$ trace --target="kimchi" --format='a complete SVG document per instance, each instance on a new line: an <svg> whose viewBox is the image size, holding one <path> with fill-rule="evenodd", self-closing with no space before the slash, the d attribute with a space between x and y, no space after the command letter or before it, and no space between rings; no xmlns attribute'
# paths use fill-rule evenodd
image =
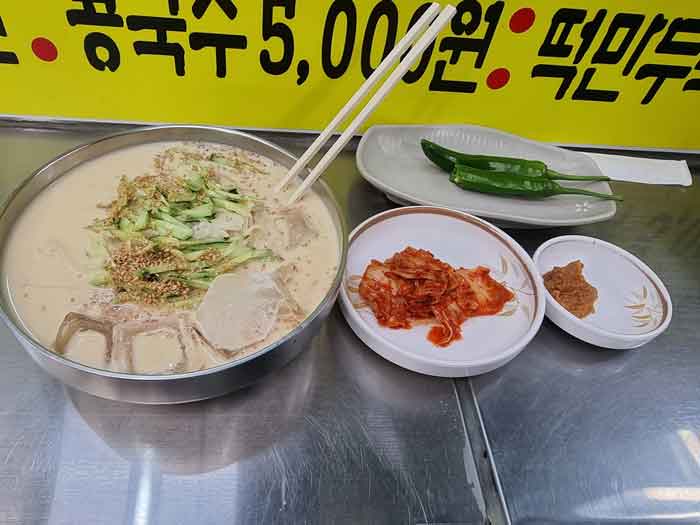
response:
<svg viewBox="0 0 700 525"><path fill-rule="evenodd" d="M406 329L420 323L433 324L428 333L428 339L437 346L444 347L461 338L461 325L470 317L498 314L506 304L514 298L513 293L490 276L490 270L482 265L472 269L463 268L455 269L448 264L439 260L429 251L408 247L383 262L372 260L365 270L359 285L359 294L371 309L380 325L395 329Z"/></svg>

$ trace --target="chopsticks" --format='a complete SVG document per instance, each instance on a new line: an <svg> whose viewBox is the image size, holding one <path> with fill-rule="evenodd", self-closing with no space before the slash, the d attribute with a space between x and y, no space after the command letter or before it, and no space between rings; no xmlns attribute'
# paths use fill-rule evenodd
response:
<svg viewBox="0 0 700 525"><path fill-rule="evenodd" d="M287 204L288 206L296 202L323 173L369 116L396 85L428 46L435 40L442 29L450 22L456 11L453 5L447 5L435 19L435 14L439 8L438 3L433 3L419 20L381 63L378 67L333 119L314 142L297 161L285 178L275 190L280 191L301 172L308 162L320 149L340 124L361 101L382 76L383 77L401 55L430 22L434 19L421 38L417 41L368 102L329 149L291 196Z"/></svg>
<svg viewBox="0 0 700 525"><path fill-rule="evenodd" d="M275 191L280 191L301 172L311 159L327 141L341 123L361 101L369 91L386 73L413 42L426 28L439 12L439 3L432 3L425 12L407 33L389 53L375 70L331 121L307 150L302 155L294 165L283 180L277 187Z"/></svg>

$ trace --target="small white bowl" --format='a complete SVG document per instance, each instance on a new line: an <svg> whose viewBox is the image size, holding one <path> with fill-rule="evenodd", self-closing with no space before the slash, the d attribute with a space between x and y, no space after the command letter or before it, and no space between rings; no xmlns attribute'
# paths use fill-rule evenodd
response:
<svg viewBox="0 0 700 525"><path fill-rule="evenodd" d="M541 326L545 309L544 286L533 261L520 245L500 229L469 214L444 208L419 206L394 209L375 215L357 227L350 236L345 282L340 293L341 309L351 328L364 343L384 358L404 368L423 374L444 377L463 377L485 373L505 364L516 356L533 338ZM392 329L380 326L370 309L355 306L361 301L353 286L372 259L385 260L408 246L429 250L434 256L455 267L473 268L480 265L489 267L494 278L506 284L515 294L514 300L507 304L499 315L470 318L462 324L462 339L453 342L446 348L437 347L426 339L430 325L419 325L409 329Z"/></svg>
<svg viewBox="0 0 700 525"><path fill-rule="evenodd" d="M551 321L570 334L595 346L614 349L627 349L639 347L649 342L665 331L671 321L672 307L670 295L661 280L646 264L630 253L610 243L594 238L574 235L557 237L541 245L534 255L535 263L542 276L556 266L563 266L578 259L584 264L583 272L585 279L598 290L598 298L595 304L595 312L581 320L562 307L546 290L546 315Z"/></svg>

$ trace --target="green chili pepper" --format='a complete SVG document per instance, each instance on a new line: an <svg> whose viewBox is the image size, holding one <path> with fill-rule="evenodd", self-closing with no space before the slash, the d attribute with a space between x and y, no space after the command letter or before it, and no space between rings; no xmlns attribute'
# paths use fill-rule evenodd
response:
<svg viewBox="0 0 700 525"><path fill-rule="evenodd" d="M506 157L501 157L482 155L470 155L445 148L425 139L421 139L421 148L428 159L450 174L457 164L468 166L482 170L497 172L503 174L509 174L536 177L543 177L553 180L596 181L609 181L609 177L601 176L587 176L565 175L549 169L545 163L537 160L528 160Z"/></svg>
<svg viewBox="0 0 700 525"><path fill-rule="evenodd" d="M504 196L516 196L534 198L543 198L555 195L568 194L584 195L601 199L621 201L622 197L615 195L610 195L577 188L564 187L545 177L508 174L507 176L497 172L477 169L470 166L456 165L450 177L450 181L465 190Z"/></svg>

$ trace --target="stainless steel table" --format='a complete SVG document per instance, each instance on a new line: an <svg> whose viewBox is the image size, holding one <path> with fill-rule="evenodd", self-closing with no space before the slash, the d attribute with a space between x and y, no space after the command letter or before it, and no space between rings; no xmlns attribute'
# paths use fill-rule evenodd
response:
<svg viewBox="0 0 700 525"><path fill-rule="evenodd" d="M613 221L574 229L512 232L530 253L551 236L563 234L580 234L603 238L637 254L664 279L672 297L674 309L672 323L665 334L641 349L626 352L598 350L574 339L546 320L540 332L524 352L503 368L472 381L513 524L653 524L700 523L700 299L700 187L697 182L689 188L615 184L615 189L627 197ZM469 393L464 383L459 390Z"/></svg>
<svg viewBox="0 0 700 525"><path fill-rule="evenodd" d="M34 366L4 328L0 326L0 523L161 523L366 523L497 524L700 523L700 351L697 334L700 239L700 189L617 185L629 199L612 222L573 229L510 231L531 252L547 238L566 233L597 235L641 255L666 280L674 301L674 319L668 333L641 350L622 352L596 350L573 339L548 322L524 352L506 367L469 382L428 378L394 367L363 347L336 310L311 348L283 371L250 388L220 399L177 407L141 407L105 401L64 389ZM105 134L104 128L57 131L0 127L0 191L4 192L44 161L73 146ZM327 177L352 225L390 206L388 201L359 178L351 150L336 160ZM308 139L290 134L267 137L298 153Z"/></svg>

